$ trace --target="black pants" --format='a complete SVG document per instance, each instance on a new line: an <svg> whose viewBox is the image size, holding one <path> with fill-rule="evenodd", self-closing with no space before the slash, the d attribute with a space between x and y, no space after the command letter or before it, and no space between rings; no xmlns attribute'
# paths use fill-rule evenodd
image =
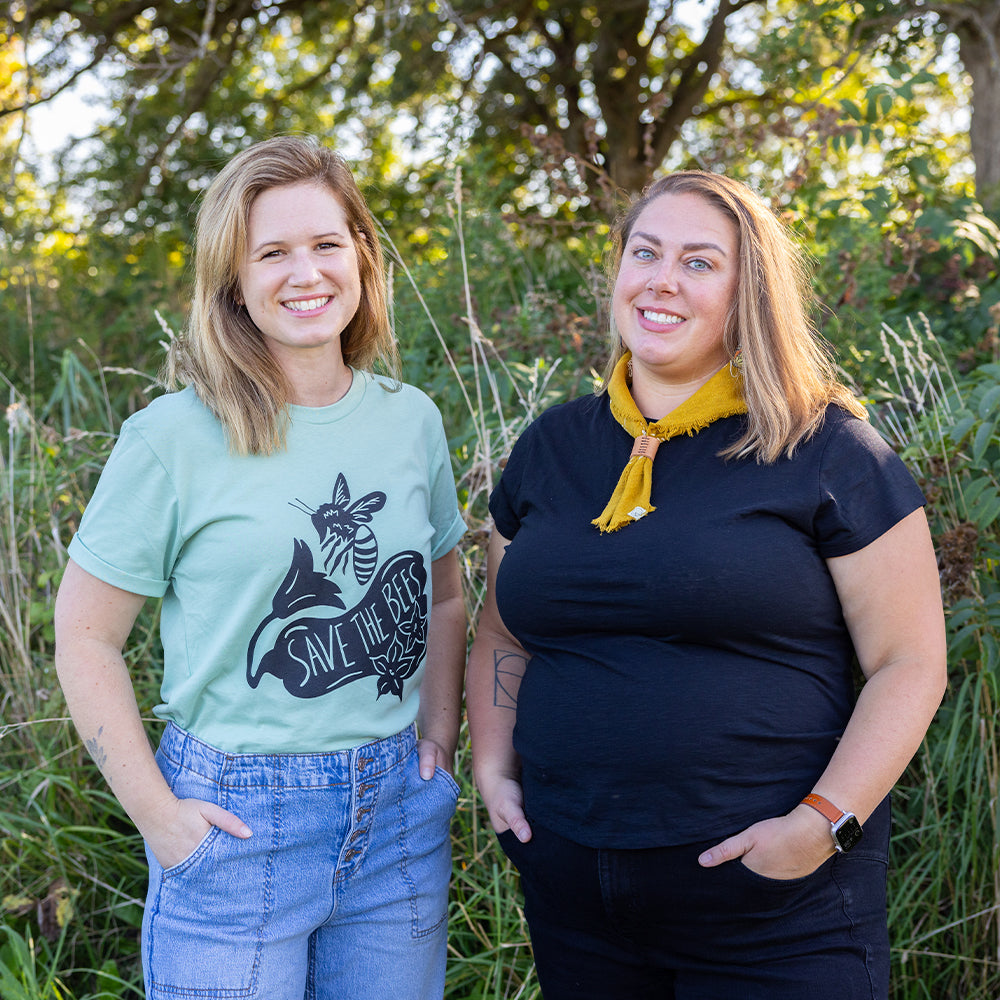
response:
<svg viewBox="0 0 1000 1000"><path fill-rule="evenodd" d="M499 836L500 843L520 872L537 971L545 1000L852 1000L887 1000L889 948L886 920L886 885L889 807L887 798L865 824L864 840L849 854L833 856L807 877L785 881L764 878L735 860L712 869L700 868L696 859L703 850L723 839L679 847L630 850L587 848L533 824L533 840L523 845L508 831Z"/></svg>

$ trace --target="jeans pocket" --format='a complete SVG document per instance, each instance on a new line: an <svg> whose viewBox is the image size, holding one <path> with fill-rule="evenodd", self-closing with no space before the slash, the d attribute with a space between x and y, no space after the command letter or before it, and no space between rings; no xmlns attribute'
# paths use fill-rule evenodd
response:
<svg viewBox="0 0 1000 1000"><path fill-rule="evenodd" d="M273 850L272 838L259 827L248 841L231 835L213 825L186 859L164 870L146 846L150 864L150 881L143 922L143 957L147 994L150 1000L175 1000L253 997L257 991L262 931L267 918ZM241 815L247 815L251 804L245 796L242 801L220 787L218 780L159 754L157 759L175 796L216 803Z"/></svg>
<svg viewBox="0 0 1000 1000"><path fill-rule="evenodd" d="M460 788L453 775L444 768L440 766L436 766L435 775L438 779L442 779L448 784L452 791L455 799L456 805L460 792Z"/></svg>
<svg viewBox="0 0 1000 1000"><path fill-rule="evenodd" d="M499 846L509 861L519 870L519 860L523 855L523 845L510 828L496 834L497 841Z"/></svg>
<svg viewBox="0 0 1000 1000"><path fill-rule="evenodd" d="M164 879L181 873L189 867L195 864L207 853L211 850L211 846L218 835L222 832L218 827L212 826L189 854L180 861L162 870ZM155 857L147 844L146 848L147 858L152 866Z"/></svg>
<svg viewBox="0 0 1000 1000"><path fill-rule="evenodd" d="M756 872L746 864L742 858L735 859L732 863L749 881L754 882L762 886L782 887L793 888L807 883L818 876L821 871L832 863L833 856L823 861L817 868L805 875L792 878L777 878Z"/></svg>
<svg viewBox="0 0 1000 1000"><path fill-rule="evenodd" d="M410 899L413 937L422 937L435 933L447 919L447 901L451 870L450 827L457 803L458 787L453 778L443 769L437 767L434 779L425 782L419 775L418 756L414 749L403 768L403 793L399 801L402 856L401 870Z"/></svg>
<svg viewBox="0 0 1000 1000"><path fill-rule="evenodd" d="M782 914L808 912L819 898L826 896L832 888L831 871L832 859L827 859L814 871L804 876L788 879L772 878L754 871L737 859L711 870L717 877L718 905L726 905L732 914L738 914L745 919L776 919Z"/></svg>
<svg viewBox="0 0 1000 1000"><path fill-rule="evenodd" d="M268 911L271 848L267 838L258 836L243 841L213 826L197 850L182 863L167 870L152 865L143 931L147 956L147 987L151 998L226 997L252 997L256 989L262 932Z"/></svg>

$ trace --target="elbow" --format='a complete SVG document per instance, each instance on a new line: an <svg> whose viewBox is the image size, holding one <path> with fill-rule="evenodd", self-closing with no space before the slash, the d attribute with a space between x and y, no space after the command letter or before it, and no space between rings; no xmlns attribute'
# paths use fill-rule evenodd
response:
<svg viewBox="0 0 1000 1000"><path fill-rule="evenodd" d="M928 725L935 715L941 704L947 692L949 682L948 667L946 652L943 648L929 653L921 659L922 666L918 675L913 675L913 681L919 683L919 687L913 689L922 692L922 699L928 710Z"/></svg>
<svg viewBox="0 0 1000 1000"><path fill-rule="evenodd" d="M939 668L936 673L936 684L937 700L936 705L939 706L946 695L949 683L949 678L947 657L946 654L941 656Z"/></svg>
<svg viewBox="0 0 1000 1000"><path fill-rule="evenodd" d="M935 708L940 705L947 692L949 681L948 656L948 646L946 628L942 609L939 621L938 633L929 654L931 659L935 666L932 676L932 689L936 695Z"/></svg>

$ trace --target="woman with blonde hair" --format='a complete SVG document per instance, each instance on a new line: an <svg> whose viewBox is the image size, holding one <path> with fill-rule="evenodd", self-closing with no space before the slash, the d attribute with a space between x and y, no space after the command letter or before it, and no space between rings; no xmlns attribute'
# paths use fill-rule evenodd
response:
<svg viewBox="0 0 1000 1000"><path fill-rule="evenodd" d="M617 226L613 257L612 352L604 392L549 409L518 440L491 499L488 593L469 662L467 696L476 779L501 845L519 869L539 979L546 1000L669 998L676 1000L886 1000L889 962L885 890L891 787L917 748L942 696L946 676L943 618L936 565L919 489L900 461L864 420L864 410L835 378L832 364L807 320L808 285L799 250L776 217L750 188L722 176L691 170L657 180L631 207ZM855 696L855 660L866 682Z"/></svg>
<svg viewBox="0 0 1000 1000"><path fill-rule="evenodd" d="M145 840L151 875L142 931L143 973L149 998L431 998L443 995L450 865L449 826L458 796L451 770L460 719L465 626L456 545L464 530L440 416L425 394L397 381L383 258L373 219L345 161L310 137L281 137L256 144L230 160L207 190L196 226L194 303L186 335L171 348L167 372L189 386L162 396L127 421L74 537L56 608L56 664L71 714L93 758ZM122 650L145 598L162 596L164 671L156 715L167 723L155 755L147 742Z"/></svg>

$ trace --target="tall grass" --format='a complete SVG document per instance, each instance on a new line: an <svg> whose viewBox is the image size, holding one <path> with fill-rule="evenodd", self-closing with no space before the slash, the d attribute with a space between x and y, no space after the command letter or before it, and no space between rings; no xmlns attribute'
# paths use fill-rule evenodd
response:
<svg viewBox="0 0 1000 1000"><path fill-rule="evenodd" d="M948 618L949 691L922 747L895 795L894 867L890 879L890 923L894 938L895 997L908 1000L967 997L994 1000L1000 995L1000 814L997 710L1000 705L1000 585L997 578L1000 551L1000 364L985 364L959 383L929 326L909 323L904 336L885 326L882 343L894 370L894 384L880 384L887 398L875 411L875 421L922 480L937 549Z"/></svg>
<svg viewBox="0 0 1000 1000"><path fill-rule="evenodd" d="M4 378L8 399L5 411L6 446L0 453L0 854L0 901L3 913L3 934L0 938L0 995L5 999L142 995L125 984L134 977L137 929L141 921L144 862L132 828L97 776L69 723L53 665L52 601L65 560L65 545L114 439L106 422L109 399L99 380L74 361L63 359L60 390L44 406L48 421L35 416L29 399ZM142 654L152 643L152 618L147 614L138 626L132 658L141 679ZM72 429L96 412L99 429L90 433ZM81 977L75 970L82 965L92 970Z"/></svg>
<svg viewBox="0 0 1000 1000"><path fill-rule="evenodd" d="M142 996L137 944L146 872L140 841L86 755L69 720L52 668L52 599L65 559L65 547L111 446L122 408L105 377L125 378L133 395L147 390L148 379L82 362L64 357L56 393L40 402L5 380L7 398L0 475L0 994L3 1000L91 1000ZM929 498L948 605L951 688L928 738L897 790L890 892L894 1000L996 1000L1000 995L1000 831L997 734L1000 592L997 582L1000 449L1000 366L987 365L959 381L928 330L908 329L902 337L885 330L887 355L895 359L895 385L882 384L875 417L921 478ZM485 503L504 455L524 425L580 377L560 381L558 364L502 356L484 333L471 276L462 278L464 341L438 322L422 294L422 282L393 250L397 296L418 303L435 350L424 350L416 379L403 357L408 378L430 388L444 411L469 528L462 552L470 623L475 621L482 599L488 516ZM540 998L514 871L497 847L473 788L467 734L463 732L456 764L461 798L454 823L447 996L450 1000ZM144 716L155 701L161 662L154 603L148 601L127 652ZM455 188L454 227L457 260L467 260L460 188ZM519 307L534 309L538 288L525 288Z"/></svg>

